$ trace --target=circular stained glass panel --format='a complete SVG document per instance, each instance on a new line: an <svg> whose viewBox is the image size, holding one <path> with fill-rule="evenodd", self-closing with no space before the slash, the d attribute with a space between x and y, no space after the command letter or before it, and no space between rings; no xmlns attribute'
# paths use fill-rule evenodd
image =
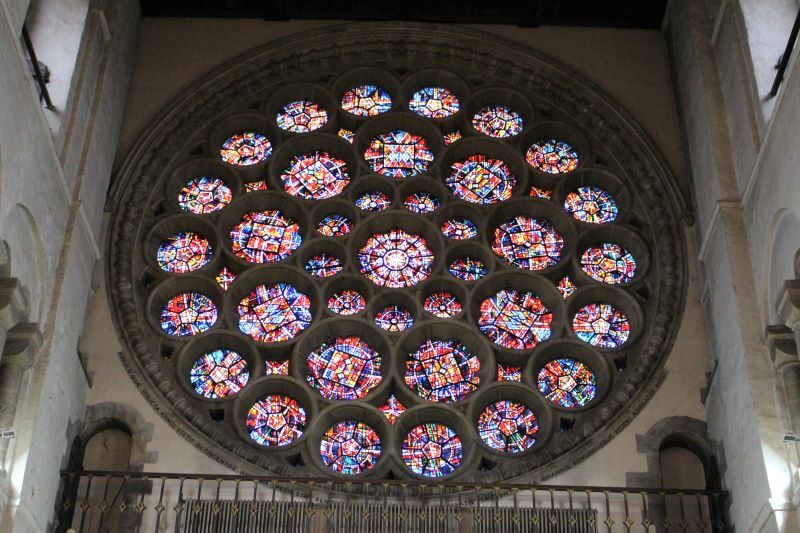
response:
<svg viewBox="0 0 800 533"><path fill-rule="evenodd" d="M505 348L520 350L533 348L539 343L549 338L551 334L551 324L553 320L553 313L535 293L510 289L503 289L483 301L480 306L480 313L478 321L479 329L494 343Z"/></svg>
<svg viewBox="0 0 800 533"><path fill-rule="evenodd" d="M207 239L194 232L180 232L163 241L157 251L157 261L161 269L170 273L187 273L203 267L212 259L212 249Z"/></svg>
<svg viewBox="0 0 800 533"><path fill-rule="evenodd" d="M238 304L239 324L239 329L244 333L259 342L271 343L282 342L290 340L311 324L311 302L309 297L296 289L293 285L281 282L271 285L259 285L245 298Z"/></svg>
<svg viewBox="0 0 800 533"><path fill-rule="evenodd" d="M479 259L467 256L459 257L452 261L448 267L448 271L455 277L468 282L473 282L487 275L488 269L483 262Z"/></svg>
<svg viewBox="0 0 800 533"><path fill-rule="evenodd" d="M433 478L447 476L457 469L463 460L463 447L461 439L453 430L444 424L436 423L425 423L412 428L406 436L402 444L401 453L405 465L413 472L418 475Z"/></svg>
<svg viewBox="0 0 800 533"><path fill-rule="evenodd" d="M328 115L325 109L315 102L304 100L299 100L287 104L276 114L276 120L279 127L284 130L294 133L304 133L316 130L324 126L328 120Z"/></svg>
<svg viewBox="0 0 800 533"><path fill-rule="evenodd" d="M424 87L413 93L409 102L409 109L413 112L424 117L434 119L442 119L453 115L458 112L460 108L460 104L458 99L454 93L448 89L443 87Z"/></svg>
<svg viewBox="0 0 800 533"><path fill-rule="evenodd" d="M278 210L268 210L266 211L252 211L244 214L241 220L230 232L230 237L232 241L232 250L236 256L252 263L266 263L280 261L286 258L299 247L302 241L299 224Z"/></svg>
<svg viewBox="0 0 800 533"><path fill-rule="evenodd" d="M244 132L230 137L223 144L220 151L221 159L226 163L236 166L251 166L264 162L272 154L272 145L268 139L262 134L253 132Z"/></svg>
<svg viewBox="0 0 800 533"><path fill-rule="evenodd" d="M350 475L359 475L373 468L379 460L381 455L381 444L379 436L375 430L364 422L353 420L345 420L334 424L323 434L320 445L320 454L323 464L337 474Z"/></svg>
<svg viewBox="0 0 800 533"><path fill-rule="evenodd" d="M597 389L595 375L586 364L576 359L564 357L552 360L545 364L537 376L537 387L544 397L558 407L567 408L581 408L589 404L595 397Z"/></svg>
<svg viewBox="0 0 800 533"><path fill-rule="evenodd" d="M381 382L381 355L359 336L328 338L315 350L308 355L307 364L308 374L305 380L325 398L333 400L356 400L364 397Z"/></svg>
<svg viewBox="0 0 800 533"><path fill-rule="evenodd" d="M367 191L358 196L355 202L356 207L366 212L379 212L389 208L391 204L391 198L385 193L378 191Z"/></svg>
<svg viewBox="0 0 800 533"><path fill-rule="evenodd" d="M463 160L452 162L451 171L446 180L447 185L456 197L469 202L479 204L491 204L501 202L509 199L518 180L504 161L479 154L475 154Z"/></svg>
<svg viewBox="0 0 800 533"><path fill-rule="evenodd" d="M379 174L397 179L402 179L425 172L434 158L433 153L429 150L427 142L422 136L398 129L387 133L381 134L373 138L364 154L364 158L372 170Z"/></svg>
<svg viewBox="0 0 800 533"><path fill-rule="evenodd" d="M190 371L190 381L195 391L198 395L208 399L219 399L231 397L240 391L247 383L249 379L249 371L247 361L237 353L228 349L216 349L201 355L194 363Z"/></svg>
<svg viewBox="0 0 800 533"><path fill-rule="evenodd" d="M229 186L222 180L218 178L208 177L197 177L189 180L181 189L178 196L178 204L181 210L195 214L206 214L218 211L222 209L230 203L232 198L232 192Z"/></svg>
<svg viewBox="0 0 800 533"><path fill-rule="evenodd" d="M415 213L424 214L432 213L441 206L441 201L433 195L424 191L419 191L408 196L404 202L404 207L410 211Z"/></svg>
<svg viewBox="0 0 800 533"><path fill-rule="evenodd" d="M491 137L498 138L508 138L519 134L523 129L524 125L523 120L520 114L509 107L504 105L491 105L481 108L472 118L472 126L479 132Z"/></svg>
<svg viewBox="0 0 800 533"><path fill-rule="evenodd" d="M508 400L501 400L488 405L479 416L477 424L480 437L487 446L499 452L513 454L523 452L535 444L539 429L537 420L531 409L519 402Z"/></svg>
<svg viewBox="0 0 800 533"><path fill-rule="evenodd" d="M357 314L363 311L366 306L366 302L363 296L358 291L351 289L344 289L332 295L328 301L328 308L333 312L345 316Z"/></svg>
<svg viewBox="0 0 800 533"><path fill-rule="evenodd" d="M401 229L396 229L383 233L375 234L370 237L359 251L358 256L361 267L361 273L377 285L393 288L409 287L417 284L428 277L431 273L434 257L424 238L419 235L408 233Z"/></svg>
<svg viewBox="0 0 800 533"><path fill-rule="evenodd" d="M526 152L526 160L534 169L551 174L564 174L572 171L576 169L580 161L578 154L567 142L555 139L546 139L535 142Z"/></svg>
<svg viewBox="0 0 800 533"><path fill-rule="evenodd" d="M630 282L635 277L637 265L631 253L620 245L612 243L605 243L588 248L581 256L581 268L588 275L598 281L609 284L622 284Z"/></svg>
<svg viewBox="0 0 800 533"><path fill-rule="evenodd" d="M456 316L462 312L462 306L456 296L449 292L443 291L438 291L427 296L423 303L423 307L426 312L440 318L451 318Z"/></svg>
<svg viewBox="0 0 800 533"><path fill-rule="evenodd" d="M322 235L328 237L343 237L352 231L353 225L349 218L343 215L335 214L330 214L321 219L317 226L317 231Z"/></svg>
<svg viewBox="0 0 800 533"><path fill-rule="evenodd" d="M218 317L217 307L209 297L197 292L190 291L177 294L170 299L162 308L160 314L160 326L170 336L189 336L201 334L214 326Z"/></svg>
<svg viewBox="0 0 800 533"><path fill-rule="evenodd" d="M341 105L343 110L354 115L363 117L374 116L387 112L391 109L392 103L391 97L387 91L377 85L369 84L356 86L345 92L341 101Z"/></svg>
<svg viewBox="0 0 800 533"><path fill-rule="evenodd" d="M564 242L557 230L547 220L520 215L505 222L495 229L492 250L507 263L525 270L541 270L554 265L560 260Z"/></svg>
<svg viewBox="0 0 800 533"><path fill-rule="evenodd" d="M613 197L607 192L600 187L592 186L578 187L578 189L567 194L564 203L564 209L576 219L583 222L597 224L614 222L618 215L618 207Z"/></svg>
<svg viewBox="0 0 800 533"><path fill-rule="evenodd" d="M263 446L287 446L301 437L306 427L307 417L305 409L292 397L279 394L271 394L257 401L248 411L246 418L246 428L251 439Z"/></svg>
<svg viewBox="0 0 800 533"><path fill-rule="evenodd" d="M461 217L454 217L443 222L441 229L443 235L449 239L458 240L465 240L475 238L478 234L477 227L473 221L467 218Z"/></svg>
<svg viewBox="0 0 800 533"><path fill-rule="evenodd" d="M613 305L605 303L591 303L580 308L574 316L572 323L573 329L578 338L596 347L609 349L618 348L626 342L630 334L630 324L627 317Z"/></svg>
<svg viewBox="0 0 800 533"><path fill-rule="evenodd" d="M337 257L331 254L326 253L322 253L309 258L304 267L309 274L318 278L325 278L334 276L343 270L343 266L342 261Z"/></svg>
<svg viewBox="0 0 800 533"><path fill-rule="evenodd" d="M397 305L393 305L382 308L376 313L375 322L380 328L390 332L401 332L413 326L414 320L410 311L404 307Z"/></svg>
<svg viewBox="0 0 800 533"><path fill-rule="evenodd" d="M421 397L429 401L442 402L458 402L464 400L479 387L480 381L478 374L480 370L480 363L477 357L469 351L465 345L454 339L448 340L428 339L416 351L408 355L406 363L405 383Z"/></svg>
<svg viewBox="0 0 800 533"><path fill-rule="evenodd" d="M301 154L293 158L288 167L281 175L285 190L289 195L311 200L322 200L339 195L349 183L350 179L345 161L337 158L324 151L316 151L311 153Z"/></svg>

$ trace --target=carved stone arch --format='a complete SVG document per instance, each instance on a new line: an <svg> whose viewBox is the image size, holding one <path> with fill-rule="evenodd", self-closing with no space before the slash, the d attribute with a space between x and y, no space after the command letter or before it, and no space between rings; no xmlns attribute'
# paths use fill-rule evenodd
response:
<svg viewBox="0 0 800 533"><path fill-rule="evenodd" d="M78 435L80 445L83 446L94 436L102 431L110 429L118 429L126 432L131 436L132 442L130 465L130 469L134 471L141 471L145 464L155 462L155 452L148 452L147 447L153 436L153 424L147 421L137 409L124 404L113 402L103 402L88 406L82 428Z"/></svg>

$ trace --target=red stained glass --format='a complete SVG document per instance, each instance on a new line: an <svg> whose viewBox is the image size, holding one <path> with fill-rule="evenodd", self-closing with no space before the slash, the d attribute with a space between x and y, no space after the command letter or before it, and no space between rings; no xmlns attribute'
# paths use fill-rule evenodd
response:
<svg viewBox="0 0 800 533"><path fill-rule="evenodd" d="M535 444L539 429L538 423L533 413L528 407L521 403L509 400L501 400L488 405L478 417L478 433L485 444L496 451L511 454L520 453L530 448Z"/></svg>
<svg viewBox="0 0 800 533"><path fill-rule="evenodd" d="M236 352L226 349L216 349L200 356L194 363L190 373L190 380L197 394L207 399L218 399L230 397L239 392L247 383L249 379L248 363Z"/></svg>
<svg viewBox="0 0 800 533"><path fill-rule="evenodd" d="M286 446L300 438L306 427L307 419L306 411L295 399L285 395L271 394L259 400L249 409L246 419L246 428L251 439L264 446Z"/></svg>
<svg viewBox="0 0 800 533"><path fill-rule="evenodd" d="M542 301L537 295L531 292L503 289L481 303L478 324L481 331L493 342L505 348L520 350L533 348L539 343L549 338L551 334L550 328L553 318L553 313Z"/></svg>
<svg viewBox="0 0 800 533"><path fill-rule="evenodd" d="M299 247L302 241L299 224L278 210L268 210L266 211L252 211L244 214L241 221L230 232L230 237L232 241L232 250L236 256L252 263L264 263L280 261L286 258Z"/></svg>
<svg viewBox="0 0 800 533"><path fill-rule="evenodd" d="M388 133L378 135L371 141L369 147L364 154L364 158L373 171L382 175L398 179L402 179L425 172L435 156L429 149L426 140L421 136L402 130L395 130Z"/></svg>
<svg viewBox="0 0 800 533"><path fill-rule="evenodd" d="M379 409L387 418L391 424L394 424L397 419L402 415L406 408L394 395L390 395L386 403L382 405Z"/></svg>
<svg viewBox="0 0 800 533"><path fill-rule="evenodd" d="M606 303L592 303L580 308L573 318L573 329L578 338L594 346L609 349L620 347L626 342L630 334L630 324L626 316L614 306Z"/></svg>
<svg viewBox="0 0 800 533"><path fill-rule="evenodd" d="M506 222L495 229L492 248L495 253L508 263L519 268L529 270L541 270L556 264L560 260L564 242L560 234L547 220L520 215Z"/></svg>
<svg viewBox="0 0 800 533"><path fill-rule="evenodd" d="M319 129L327 123L328 119L328 115L325 109L315 102L300 100L286 104L276 116L276 120L279 127L284 130L295 133L304 133Z"/></svg>
<svg viewBox="0 0 800 533"><path fill-rule="evenodd" d="M257 341L268 343L283 342L291 339L311 324L311 302L308 296L298 291L293 285L286 283L277 283L272 285L258 285L246 298L242 299L238 306L239 322L239 329Z"/></svg>
<svg viewBox="0 0 800 533"><path fill-rule="evenodd" d="M391 109L392 103L391 97L388 92L378 86L370 84L356 86L345 92L342 98L341 105L343 110L354 115L363 117L370 116L375 116L387 112Z"/></svg>
<svg viewBox="0 0 800 533"><path fill-rule="evenodd" d="M425 311L439 318L451 318L456 316L462 312L462 306L454 294L444 291L439 291L431 294L424 300L423 307Z"/></svg>
<svg viewBox="0 0 800 533"><path fill-rule="evenodd" d="M234 135L226 140L221 147L220 153L222 160L226 163L237 166L251 166L265 161L272 154L272 146L269 140L262 134L251 132L242 133Z"/></svg>
<svg viewBox="0 0 800 533"><path fill-rule="evenodd" d="M325 398L333 400L356 400L364 397L380 383L382 358L379 353L364 340L356 336L327 338L319 347L307 356L307 382Z"/></svg>
<svg viewBox="0 0 800 533"><path fill-rule="evenodd" d="M350 289L344 289L332 295L328 301L328 308L333 312L342 315L353 315L362 312L366 306L366 302L364 298L358 291Z"/></svg>
<svg viewBox="0 0 800 533"><path fill-rule="evenodd" d="M336 196L343 192L350 181L350 177L348 173L346 162L323 151L316 151L311 153L301 154L295 157L281 175L281 179L284 185L284 189L289 195L310 200L322 200Z"/></svg>
<svg viewBox="0 0 800 533"><path fill-rule="evenodd" d="M475 154L463 160L452 163L450 175L445 179L447 185L455 196L468 202L480 204L491 204L501 202L509 199L518 180L504 161L479 154Z"/></svg>
<svg viewBox="0 0 800 533"><path fill-rule="evenodd" d="M218 315L217 307L211 299L204 295L197 292L184 292L174 296L162 307L160 315L160 325L167 334L174 336L190 336L200 334L210 329L216 323Z"/></svg>
<svg viewBox="0 0 800 533"><path fill-rule="evenodd" d="M636 262L631 253L621 246L613 243L605 243L588 248L581 256L581 269L592 278L598 281L609 284L623 284L632 281L635 276L637 267Z"/></svg>
<svg viewBox="0 0 800 533"><path fill-rule="evenodd" d="M489 105L479 110L472 118L472 124L477 131L491 137L498 138L505 138L517 135L523 130L524 123L522 118L517 112L505 105Z"/></svg>
<svg viewBox="0 0 800 533"><path fill-rule="evenodd" d="M232 192L229 186L222 180L218 178L208 177L197 177L189 180L179 193L178 198L178 206L184 211L196 214L206 214L218 211L222 209L230 203L232 198Z"/></svg>
<svg viewBox="0 0 800 533"><path fill-rule="evenodd" d="M546 139L535 143L526 151L526 159L531 166L537 170L551 174L564 174L572 171L576 169L580 161L578 154L567 142L554 139Z"/></svg>
<svg viewBox="0 0 800 533"><path fill-rule="evenodd" d="M428 339L416 351L408 355L404 380L406 385L426 400L438 402L456 402L463 401L478 388L480 381L478 374L480 370L480 363L477 357L469 351L465 345L454 339L448 340Z"/></svg>
<svg viewBox="0 0 800 533"><path fill-rule="evenodd" d="M394 229L387 232L372 235L360 250L358 256L361 267L361 273L377 285L393 288L409 287L417 284L428 277L431 273L434 257L424 238L418 235L408 233L401 229Z"/></svg>
<svg viewBox="0 0 800 533"><path fill-rule="evenodd" d="M212 259L212 249L207 239L194 232L180 232L164 240L157 251L157 261L162 270L166 272L179 274L194 271L206 265Z"/></svg>

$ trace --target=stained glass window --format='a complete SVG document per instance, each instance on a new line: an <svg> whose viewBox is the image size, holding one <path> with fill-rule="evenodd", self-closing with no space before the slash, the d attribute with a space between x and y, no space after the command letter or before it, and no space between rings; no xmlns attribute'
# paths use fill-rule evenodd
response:
<svg viewBox="0 0 800 533"><path fill-rule="evenodd" d="M262 180L258 180L250 182L246 182L244 185L245 189L245 192L249 193L254 192L269 190L268 181L263 179Z"/></svg>
<svg viewBox="0 0 800 533"><path fill-rule="evenodd" d="M281 282L271 285L259 285L245 298L238 304L239 324L239 329L257 341L268 343L282 342L292 339L301 331L308 327L311 321L311 302L308 296L298 291L293 285Z"/></svg>
<svg viewBox="0 0 800 533"><path fill-rule="evenodd" d="M539 431L538 423L533 413L528 407L521 403L509 400L500 400L489 405L482 411L478 418L478 432L484 443L491 448L500 452L512 454L523 452L534 445Z"/></svg>
<svg viewBox="0 0 800 533"><path fill-rule="evenodd" d="M197 292L190 291L177 294L168 301L162 308L160 314L160 324L162 328L168 335L177 336L188 336L200 334L210 329L216 323L218 315L217 307L209 297Z"/></svg>
<svg viewBox="0 0 800 533"><path fill-rule="evenodd" d="M246 419L246 427L250 438L262 446L286 446L300 438L306 427L307 417L305 409L293 397L277 394L272 394L266 396L258 401L249 409Z"/></svg>
<svg viewBox="0 0 800 533"><path fill-rule="evenodd" d="M565 408L578 408L583 407L593 400L596 394L596 381L594 373L582 362L576 359L564 357L549 361L540 371L537 377L537 385L540 392L554 405Z"/></svg>
<svg viewBox="0 0 800 533"><path fill-rule="evenodd" d="M451 318L456 316L462 312L462 306L456 296L451 293L444 291L438 291L429 295L423 302L423 307L425 311L439 318Z"/></svg>
<svg viewBox="0 0 800 533"><path fill-rule="evenodd" d="M214 279L219 284L222 289L226 291L236 278L236 275L232 272L226 267L223 267Z"/></svg>
<svg viewBox="0 0 800 533"><path fill-rule="evenodd" d="M577 290L577 286L572 282L568 275L560 280L557 286L557 288L564 299L568 298L572 294Z"/></svg>
<svg viewBox="0 0 800 533"><path fill-rule="evenodd" d="M440 228L445 237L455 240L464 240L473 238L478 235L478 231L477 227L473 221L464 217L455 217L445 221Z"/></svg>
<svg viewBox="0 0 800 533"><path fill-rule="evenodd" d="M409 109L413 112L424 117L434 119L442 119L451 116L459 111L460 105L458 99L453 92L446 88L442 87L425 87L415 92L411 97L409 104Z"/></svg>
<svg viewBox="0 0 800 533"><path fill-rule="evenodd" d="M479 328L492 342L505 348L521 350L534 348L538 343L548 339L551 334L550 326L553 319L553 313L535 293L510 289L504 289L499 291L493 296L484 300L480 305Z"/></svg>
<svg viewBox="0 0 800 533"><path fill-rule="evenodd" d="M164 240L157 251L157 261L161 269L170 273L184 273L193 271L203 267L212 259L212 249L207 239L194 232L180 232Z"/></svg>
<svg viewBox="0 0 800 533"><path fill-rule="evenodd" d="M338 131L337 135L342 138L348 142L352 144L354 142L355 138L355 134L353 131L346 129L343 128Z"/></svg>
<svg viewBox="0 0 800 533"><path fill-rule="evenodd" d="M517 135L523 130L523 120L520 114L505 105L490 105L482 108L472 117L472 124L477 131L494 138L505 138Z"/></svg>
<svg viewBox="0 0 800 533"><path fill-rule="evenodd" d="M428 339L414 352L409 354L406 362L405 383L421 397L429 401L444 402L456 402L464 400L470 394L476 390L480 382L478 374L480 367L479 359L469 351L467 347L457 340Z"/></svg>
<svg viewBox="0 0 800 533"><path fill-rule="evenodd" d="M447 146L459 140L463 137L460 131L453 131L455 132L448 133L443 136L443 140L445 145Z"/></svg>
<svg viewBox="0 0 800 533"><path fill-rule="evenodd" d="M327 430L322 437L320 445L320 454L324 465L336 473L346 475L356 475L364 473L374 467L381 457L381 444L380 439L376 431L364 422L352 420L346 420L336 423Z"/></svg>
<svg viewBox="0 0 800 533"><path fill-rule="evenodd" d="M302 241L299 224L295 221L278 210L269 210L265 211L252 211L244 214L241 220L230 232L230 237L232 241L232 249L235 255L252 263L264 263L280 261L286 258L299 247Z"/></svg>
<svg viewBox="0 0 800 533"><path fill-rule="evenodd" d="M274 360L265 360L265 375L288 375L289 371L289 360L284 360L280 361Z"/></svg>
<svg viewBox="0 0 800 533"><path fill-rule="evenodd" d="M392 425L402 414L406 409L404 405L392 394L387 400L379 409L387 418Z"/></svg>
<svg viewBox="0 0 800 533"><path fill-rule="evenodd" d="M508 263L519 268L529 270L541 270L556 264L561 259L561 251L564 246L564 241L556 229L547 220L520 215L505 222L495 229L492 247L493 251Z"/></svg>
<svg viewBox="0 0 800 533"><path fill-rule="evenodd" d="M381 382L381 355L364 340L356 336L327 338L319 347L308 355L307 362L308 374L305 380L325 398L333 400L356 400L364 397Z"/></svg>
<svg viewBox="0 0 800 533"><path fill-rule="evenodd" d="M441 477L449 475L458 468L463 458L463 448L461 439L452 429L443 424L437 423L426 423L412 428L404 439L401 452L404 463L413 472L424 477Z"/></svg>
<svg viewBox="0 0 800 533"><path fill-rule="evenodd" d="M597 281L609 284L621 284L629 282L634 278L637 266L636 262L631 253L620 245L612 243L604 243L600 245L588 248L581 256L581 267L584 272Z"/></svg>
<svg viewBox="0 0 800 533"><path fill-rule="evenodd" d="M322 253L309 258L305 265L305 270L310 274L319 278L325 278L334 276L343 270L343 266L342 261L337 257L331 254L326 253Z"/></svg>
<svg viewBox="0 0 800 533"><path fill-rule="evenodd" d="M377 285L393 288L409 287L417 284L428 277L431 273L434 257L424 238L418 235L408 233L401 229L394 229L384 233L373 234L360 250L358 256L361 267L360 272Z"/></svg>
<svg viewBox="0 0 800 533"><path fill-rule="evenodd" d="M532 186L529 195L533 197L545 199L550 199L552 196L552 191L544 189L534 186Z"/></svg>
<svg viewBox="0 0 800 533"><path fill-rule="evenodd" d="M393 305L382 308L376 313L375 322L380 328L390 332L398 332L406 330L413 326L414 321L410 311L404 307L397 305Z"/></svg>
<svg viewBox="0 0 800 533"><path fill-rule="evenodd" d="M554 139L545 139L535 143L526 151L526 160L534 169L551 174L564 174L575 170L580 162L578 153L567 142Z"/></svg>
<svg viewBox="0 0 800 533"><path fill-rule="evenodd" d="M591 303L579 309L573 318L572 327L578 338L594 346L602 348L616 348L623 345L628 339L630 332L630 324L627 317L615 307L606 303Z"/></svg>
<svg viewBox="0 0 800 533"><path fill-rule="evenodd" d="M475 154L464 160L453 162L450 173L445 182L454 195L461 199L472 203L483 204L491 204L501 202L509 199L517 182L516 178L506 163L499 159L487 157L480 154Z"/></svg>
<svg viewBox="0 0 800 533"><path fill-rule="evenodd" d="M388 133L382 133L370 141L369 146L364 153L364 158L371 169L379 174L397 179L407 178L426 171L433 158L433 153L428 148L428 142L420 135L416 135L404 130L395 130Z"/></svg>
<svg viewBox="0 0 800 533"><path fill-rule="evenodd" d="M233 135L224 142L221 148L220 153L222 160L226 163L237 166L249 166L261 163L267 159L272 153L272 146L269 140L263 134L252 132L247 132L239 134Z"/></svg>
<svg viewBox="0 0 800 533"><path fill-rule="evenodd" d="M328 308L333 312L342 315L353 315L362 312L366 306L365 298L358 291L351 289L344 289L332 295L328 301Z"/></svg>
<svg viewBox="0 0 800 533"><path fill-rule="evenodd" d="M497 366L497 381L510 381L521 382L522 378L522 370L520 366L499 364Z"/></svg>
<svg viewBox="0 0 800 533"><path fill-rule="evenodd" d="M317 224L317 231L321 234L328 237L343 237L352 231L353 225L349 218L343 215L335 214L324 216L324 218Z"/></svg>
<svg viewBox="0 0 800 533"><path fill-rule="evenodd" d="M216 349L201 355L194 363L190 371L190 380L196 393L204 398L213 399L227 398L236 394L245 386L249 379L249 372L247 361L234 351L226 349Z"/></svg>
<svg viewBox="0 0 800 533"><path fill-rule="evenodd" d="M369 84L354 87L344 93L341 103L343 110L357 116L373 116L387 112L391 109L392 103L391 97L388 92L378 86Z"/></svg>
<svg viewBox="0 0 800 533"><path fill-rule="evenodd" d="M569 213L577 220L584 222L597 224L604 223L608 223L616 220L618 213L618 207L613 197L607 192L600 187L592 186L585 186L567 194L564 203L565 210Z"/></svg>
<svg viewBox="0 0 800 533"><path fill-rule="evenodd" d="M320 150L295 156L281 175L285 190L289 195L311 200L320 200L330 198L340 194L349 183L350 179L345 161L332 156L326 152Z"/></svg>
<svg viewBox="0 0 800 533"><path fill-rule="evenodd" d="M278 126L284 130L295 133L304 133L319 129L327 123L328 117L327 111L317 103L305 100L299 100L286 104L277 114L276 118Z"/></svg>
<svg viewBox="0 0 800 533"><path fill-rule="evenodd" d="M178 196L178 206L184 211L196 214L206 214L218 211L222 209L230 203L232 198L232 192L229 186L222 180L218 178L208 177L197 177L189 180L182 188Z"/></svg>
<svg viewBox="0 0 800 533"><path fill-rule="evenodd" d="M424 191L419 191L408 196L404 202L404 207L409 210L415 213L424 214L432 213L441 206L441 201L433 195Z"/></svg>
<svg viewBox="0 0 800 533"><path fill-rule="evenodd" d="M363 193L356 199L355 204L360 210L367 212L377 212L382 211L390 207L391 203L391 198L385 193L378 191L368 191Z"/></svg>
<svg viewBox="0 0 800 533"><path fill-rule="evenodd" d="M448 271L455 277L470 282L475 281L483 277L488 273L488 269L480 259L466 256L459 257L452 261L448 267Z"/></svg>

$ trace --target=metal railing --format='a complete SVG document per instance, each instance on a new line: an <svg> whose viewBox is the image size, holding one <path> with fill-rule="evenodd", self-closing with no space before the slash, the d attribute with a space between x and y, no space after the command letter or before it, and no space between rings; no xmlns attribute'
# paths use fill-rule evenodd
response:
<svg viewBox="0 0 800 533"><path fill-rule="evenodd" d="M37 86L40 102L44 102L45 106L49 109L53 109L53 104L46 85L47 81L47 76L43 73L42 66L38 60L26 26L23 23L22 32L22 39L31 64L33 78Z"/></svg>
<svg viewBox="0 0 800 533"><path fill-rule="evenodd" d="M434 533L534 532L561 533L654 531L675 532L706 531L728 531L725 518L729 495L722 491L706 491L575 486L461 483L455 482L430 483L392 480L352 481L164 473L92 471L63 472L55 532L188 532L195 533L228 532L376 532L380 531Z"/></svg>

